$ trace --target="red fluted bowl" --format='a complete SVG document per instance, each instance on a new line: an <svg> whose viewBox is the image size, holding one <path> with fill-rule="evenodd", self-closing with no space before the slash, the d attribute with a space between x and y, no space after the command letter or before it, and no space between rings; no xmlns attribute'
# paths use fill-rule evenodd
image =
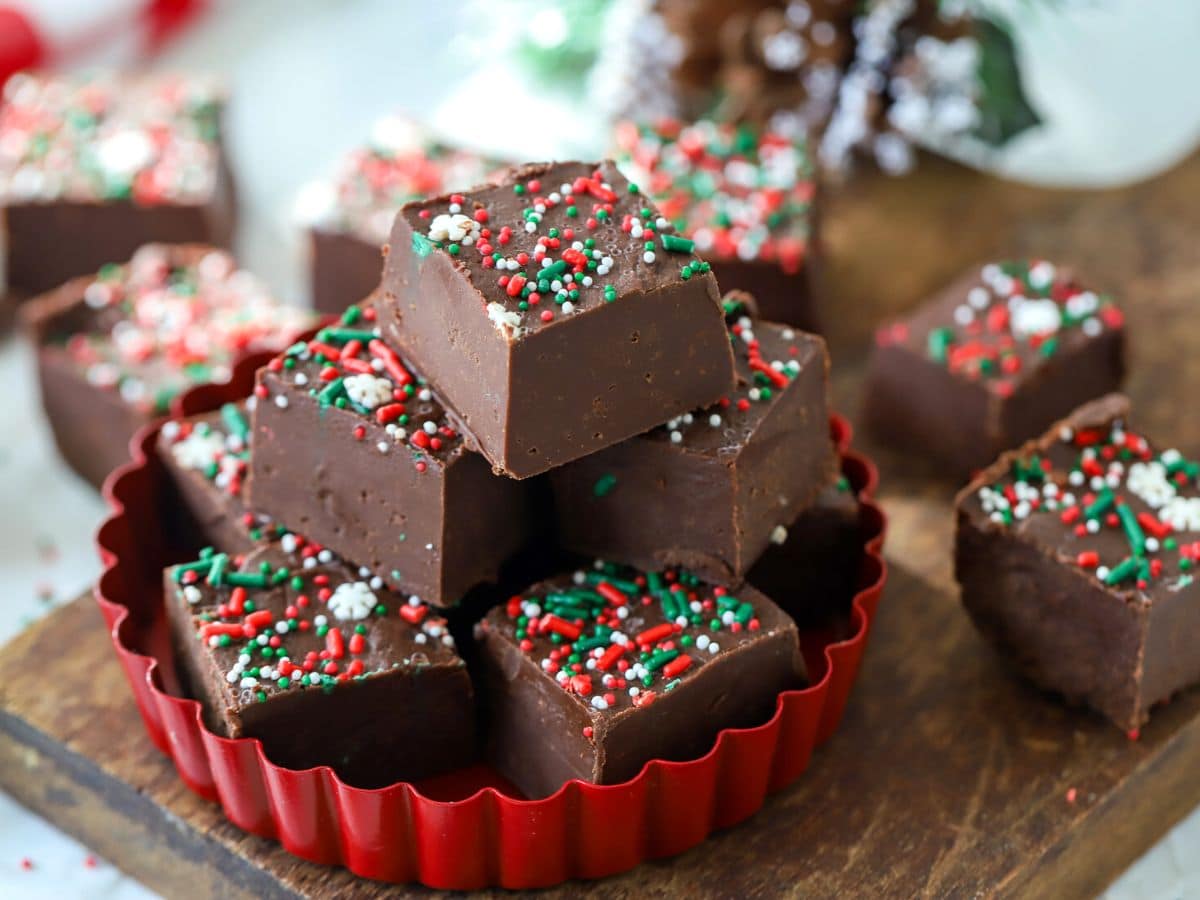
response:
<svg viewBox="0 0 1200 900"><path fill-rule="evenodd" d="M602 787L573 780L545 800L521 800L507 793L483 766L419 783L399 783L369 791L344 784L328 766L299 771L283 768L267 759L257 739L220 737L204 725L199 704L180 692L165 621L161 571L175 559L157 519L166 479L153 450L158 424L144 429L130 442L133 460L110 475L103 491L112 511L96 536L104 570L95 591L151 741L172 759L183 781L197 794L220 803L228 819L248 832L279 841L288 852L315 863L344 866L360 876L387 882L419 882L438 889L527 888L619 873L647 860L679 854L703 841L712 831L739 823L760 809L766 796L789 786L806 768L813 750L835 732L856 677L887 572L881 555L886 519L872 498L878 477L873 463L850 449L851 430L844 419L834 415L831 428L845 474L859 495L864 544L848 626L837 630L802 630L802 647L813 685L780 694L772 720L758 727L724 730L705 757L685 762L650 761L630 782ZM182 398L175 413L194 414L248 394L259 358L239 364L230 383L195 388Z"/></svg>

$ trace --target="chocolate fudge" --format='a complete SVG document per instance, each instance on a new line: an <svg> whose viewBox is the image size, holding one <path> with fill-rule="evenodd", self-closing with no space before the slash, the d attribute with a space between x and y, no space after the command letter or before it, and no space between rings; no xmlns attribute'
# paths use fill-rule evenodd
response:
<svg viewBox="0 0 1200 900"><path fill-rule="evenodd" d="M524 484L494 475L487 461L469 448L461 432L451 422L434 387L382 337L376 323L377 297L348 309L337 326L320 330L312 341L298 343L257 373L248 500L254 509L288 525L438 606L453 605L475 584L495 579L503 562L528 543L535 529L536 484Z"/></svg>
<svg viewBox="0 0 1200 900"><path fill-rule="evenodd" d="M192 693L202 702L208 727L229 738L257 737L271 761L294 770L327 764L354 786L375 787L450 771L470 762L474 754L474 702L470 679L444 621L415 596L406 598L388 589L380 580L335 561L303 566L278 543L240 557L204 550L198 560L167 569L164 575L167 613L180 662Z"/></svg>
<svg viewBox="0 0 1200 900"><path fill-rule="evenodd" d="M707 753L720 729L759 725L773 716L779 692L804 685L805 675L795 624L766 597L746 585L735 592L706 583L684 570L642 572L626 567L598 564L592 568L539 583L490 612L477 627L490 720L490 762L529 798L548 796L570 779L610 785L631 779L652 759L687 760Z"/></svg>
<svg viewBox="0 0 1200 900"><path fill-rule="evenodd" d="M277 530L267 517L251 512L246 503L244 487L248 475L250 452L250 412L257 398L251 397L245 402L224 404L219 410L165 423L160 431L156 449L173 488L164 498L161 521L174 532L176 546L192 547L209 546L231 554L248 553L261 542L277 536Z"/></svg>
<svg viewBox="0 0 1200 900"><path fill-rule="evenodd" d="M737 375L737 386L711 406L680 416L639 436L549 472L555 502L556 536L567 549L648 567L678 564L717 581L738 581L766 548L777 527L789 525L835 475L835 452L829 436L827 396L828 358L823 339L788 326L752 319L753 301L748 295L733 291L723 300Z"/></svg>
<svg viewBox="0 0 1200 900"><path fill-rule="evenodd" d="M43 403L62 457L83 477L98 487L109 472L129 458L127 443L139 427L167 413L172 400L194 384L227 380L235 364L244 354L281 348L309 325L309 314L279 304L256 278L237 267L228 253L205 245L148 245L139 249L127 264L106 264L94 275L75 279L27 304L21 312L35 345Z"/></svg>
<svg viewBox="0 0 1200 900"><path fill-rule="evenodd" d="M1200 658L1194 643L1200 632L1200 589L1194 574L1200 559L1200 464L1173 449L1159 450L1132 424L1128 399L1112 394L1083 406L1040 437L1000 457L958 495L955 565L965 607L979 630L1037 684L1102 713L1123 729L1135 733L1148 719L1150 708L1200 680Z"/></svg>
<svg viewBox="0 0 1200 900"><path fill-rule="evenodd" d="M825 624L848 615L855 592L864 545L858 500L846 478L838 476L820 491L812 503L791 522L774 528L768 545L746 574L746 581L764 594L769 596L803 628Z"/></svg>
<svg viewBox="0 0 1200 900"><path fill-rule="evenodd" d="M974 269L929 300L909 318L880 329L868 372L864 411L865 424L882 443L925 456L962 476L990 463L1000 452L1036 435L1084 401L1117 389L1124 377L1124 316L1112 299L1080 286L1069 273L1043 261L990 264Z"/></svg>
<svg viewBox="0 0 1200 900"><path fill-rule="evenodd" d="M722 290L743 289L756 296L762 318L812 330L819 328L813 281L816 243L816 184L803 133L791 138L764 128L703 119L689 124L674 119L658 119L653 125L624 122L616 127L617 165L648 196L679 233L695 240L696 251L710 263Z"/></svg>
<svg viewBox="0 0 1200 900"><path fill-rule="evenodd" d="M70 278L86 275L113 261L126 260L146 242L230 244L234 223L234 190L222 146L223 90L210 79L190 76L152 74L135 76L39 74L19 73L5 83L0 118L0 229L5 235L0 280L15 297L28 297L55 288Z"/></svg>
<svg viewBox="0 0 1200 900"><path fill-rule="evenodd" d="M719 400L733 385L733 368L715 280L693 248L611 164L535 163L507 170L500 183L404 206L393 227L384 273L381 321L388 336L440 390L441 396L495 470L523 479L632 437L670 418Z"/></svg>
<svg viewBox="0 0 1200 900"><path fill-rule="evenodd" d="M338 313L373 292L379 284L383 266L382 246L386 243L396 213L404 203L485 182L490 175L503 167L501 162L435 140L412 121L394 114L376 122L369 143L352 151L341 162L333 178L308 185L298 200L298 214L308 227L312 299L314 307L321 312Z"/></svg>

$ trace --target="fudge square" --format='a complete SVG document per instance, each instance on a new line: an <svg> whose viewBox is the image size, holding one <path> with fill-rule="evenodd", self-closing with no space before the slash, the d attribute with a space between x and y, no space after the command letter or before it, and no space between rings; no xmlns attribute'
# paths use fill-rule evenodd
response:
<svg viewBox="0 0 1200 900"><path fill-rule="evenodd" d="M701 256L709 261L722 290L745 289L757 298L762 317L816 331L818 322L813 280L817 239L816 182L803 133L791 137L752 125L701 119L691 123L665 117L650 123L621 122L615 129L616 161L621 170L648 195L679 233L693 239Z"/></svg>
<svg viewBox="0 0 1200 900"><path fill-rule="evenodd" d="M836 459L828 428L827 384L828 358L823 339L786 326L753 319L753 299L741 292L730 292L723 301L737 376L736 387L709 407L677 417L637 437L555 469L548 475L554 496L556 533L564 547L585 554L650 567L678 564L715 580L739 580L768 546L773 533L793 520L835 476Z"/></svg>
<svg viewBox="0 0 1200 900"><path fill-rule="evenodd" d="M313 340L296 344L258 373L248 488L251 507L325 545L440 607L457 603L472 585L496 579L502 564L528 542L536 526L535 494L539 486L497 476L483 457L469 449L461 432L452 425L433 386L379 335L375 298L348 309L337 326L320 330Z"/></svg>
<svg viewBox="0 0 1200 900"><path fill-rule="evenodd" d="M251 512L245 501L245 483L248 476L250 453L250 431L249 412L257 399L252 397L242 402L225 404L218 410L164 423L157 440L156 451L174 489L164 497L160 520L171 530L179 546L195 547L209 546L231 554L248 553L261 542L277 536L279 531L266 517Z"/></svg>
<svg viewBox="0 0 1200 900"><path fill-rule="evenodd" d="M57 444L68 464L97 487L111 470L129 459L128 442L139 427L168 412L172 400L194 384L227 380L237 360L246 353L279 350L309 325L311 315L279 303L260 280L237 267L229 253L203 245L150 245L140 248L127 264L106 264L96 274L75 279L23 306L22 317L35 345L43 404Z"/></svg>
<svg viewBox="0 0 1200 900"><path fill-rule="evenodd" d="M320 312L338 313L373 292L379 284L383 267L382 246L386 243L396 213L405 202L442 194L450 189L483 183L505 164L464 149L449 146L433 138L410 119L391 114L375 122L368 143L349 152L330 179L308 184L297 199L297 214L308 227L311 292L314 307Z"/></svg>
<svg viewBox="0 0 1200 900"><path fill-rule="evenodd" d="M539 583L490 612L477 627L490 720L489 758L496 768L531 799L549 795L571 778L608 785L631 779L651 759L686 760L705 754L722 728L760 725L774 713L779 692L804 685L805 675L795 624L765 596L745 585L736 592L704 582L685 570L645 571L599 562L592 568Z"/></svg>
<svg viewBox="0 0 1200 900"><path fill-rule="evenodd" d="M719 400L733 385L733 368L715 280L692 247L609 162L528 164L505 172L500 183L405 206L395 219L384 271L385 300L380 310L385 332L440 390L443 398L497 471L523 479L634 436L672 417Z"/></svg>
<svg viewBox="0 0 1200 900"><path fill-rule="evenodd" d="M1159 450L1132 424L1128 399L1111 394L1083 406L1039 438L1001 457L958 495L955 563L964 606L979 629L1039 685L1101 712L1124 730L1135 732L1147 721L1151 707L1200 680L1200 656L1195 649L1200 630L1200 587L1194 577L1200 557L1200 464L1173 450Z"/></svg>
<svg viewBox="0 0 1200 900"><path fill-rule="evenodd" d="M335 561L305 566L275 543L241 558L205 549L198 560L167 569L164 575L167 614L178 657L192 694L202 701L208 727L229 738L252 737L261 740L268 758L295 770L328 764L352 785L370 788L424 777L466 765L474 756L474 704L471 682L444 620L416 597L402 597L371 577Z"/></svg>
<svg viewBox="0 0 1200 900"><path fill-rule="evenodd" d="M865 396L864 419L872 434L890 445L920 453L953 468L959 474L970 473L993 461L999 453L1037 435L1081 403L1119 388L1124 375L1124 318L1112 299L1080 286L1070 274L1045 261L990 264L972 270L928 301L908 319L879 330L870 365Z"/></svg>
<svg viewBox="0 0 1200 900"><path fill-rule="evenodd" d="M7 270L8 288L23 297L44 292L71 278L96 271L106 263L127 259L145 242L230 244L235 212L234 190L222 147L223 91L212 79L194 76L152 74L133 76L18 73L5 83L0 116L0 224L7 237L0 271Z"/></svg>

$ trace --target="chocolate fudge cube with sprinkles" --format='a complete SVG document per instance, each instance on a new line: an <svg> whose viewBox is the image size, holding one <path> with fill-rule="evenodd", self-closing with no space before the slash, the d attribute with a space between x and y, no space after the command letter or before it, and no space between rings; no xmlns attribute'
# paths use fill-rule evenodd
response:
<svg viewBox="0 0 1200 900"><path fill-rule="evenodd" d="M220 137L224 92L210 77L153 74L136 76L36 74L19 73L5 83L0 114L0 228L6 235L0 272L6 271L8 290L25 298L54 288L70 278L94 272L104 264L128 258L146 242L230 244L234 221L234 193Z"/></svg>
<svg viewBox="0 0 1200 900"><path fill-rule="evenodd" d="M779 692L802 686L806 678L795 624L766 597L746 585L736 591L706 583L683 569L642 572L628 567L598 563L592 568L539 583L490 612L476 628L485 677L479 681L488 701L490 762L529 798L548 796L570 779L610 785L631 779L651 759L686 760L705 754L721 729L759 725L773 716Z"/></svg>
<svg viewBox="0 0 1200 900"><path fill-rule="evenodd" d="M354 786L376 787L450 771L470 762L474 754L474 699L470 680L444 620L416 597L404 597L387 588L381 580L332 560L302 565L278 543L240 558L206 549L197 560L165 570L166 607L179 660L191 692L202 702L208 727L229 738L252 737L260 740L269 759L294 770L327 764Z"/></svg>
<svg viewBox="0 0 1200 900"><path fill-rule="evenodd" d="M471 450L430 385L379 333L374 299L348 309L338 325L321 330L312 341L298 343L258 372L248 491L252 508L288 525L439 606L453 605L475 584L496 579L503 562L530 542L538 518L535 511L537 484L524 484L494 475L486 459Z"/></svg>
<svg viewBox="0 0 1200 900"><path fill-rule="evenodd" d="M816 182L803 133L791 137L746 123L737 124L704 119L689 123L667 118L648 124L621 122L616 129L617 164L655 203L677 232L695 240L697 253L710 262L722 290L741 289L756 295L763 318L815 331L818 323L814 285L815 254L817 249Z"/></svg>
<svg viewBox="0 0 1200 900"><path fill-rule="evenodd" d="M569 163L530 164L506 171L501 183L403 206L393 226L384 273L381 321L388 336L428 377L496 470L517 478L529 477L639 434L671 417L716 401L733 385L733 368L715 280L693 248L611 164Z"/></svg>
<svg viewBox="0 0 1200 900"><path fill-rule="evenodd" d="M383 267L382 246L386 243L396 213L404 203L444 193L453 188L483 183L505 164L470 151L446 145L423 131L415 121L391 114L374 123L369 142L346 155L332 178L308 184L297 199L297 214L308 227L312 300L317 311L337 313L376 290Z"/></svg>
<svg viewBox="0 0 1200 900"><path fill-rule="evenodd" d="M310 314L280 304L257 278L237 267L228 252L201 245L150 245L140 248L127 264L107 264L95 275L75 279L27 304L21 311L35 344L43 403L58 446L67 463L97 487L109 472L129 458L127 443L138 428L168 411L171 402L191 385L227 380L236 361L246 353L280 349L308 326Z"/></svg>
<svg viewBox="0 0 1200 900"><path fill-rule="evenodd" d="M248 476L250 453L250 412L257 399L252 397L243 402L225 404L218 410L168 422L163 425L157 443L157 452L174 488L163 497L161 519L172 532L176 545L183 547L211 546L228 553L248 553L261 542L278 536L278 528L265 516L251 512L246 503L244 487Z"/></svg>
<svg viewBox="0 0 1200 900"><path fill-rule="evenodd" d="M993 461L1000 452L1036 435L1083 402L1119 388L1124 376L1124 317L1113 299L1081 286L1070 274L1045 261L996 263L974 269L932 298L909 317L879 330L868 373L864 413L865 424L879 440L949 466L958 474L968 474Z"/></svg>
<svg viewBox="0 0 1200 900"><path fill-rule="evenodd" d="M1200 680L1200 585L1194 580L1200 555L1200 464L1172 449L1159 451L1131 422L1129 401L1120 395L1110 395L1080 408L1039 438L1003 456L965 488L957 498L956 572L965 608L981 632L1039 685L1100 712L1134 736L1154 705Z"/></svg>
<svg viewBox="0 0 1200 900"><path fill-rule="evenodd" d="M732 292L723 300L737 374L737 386L711 406L678 417L639 436L549 472L555 502L556 532L562 544L573 551L645 566L684 565L703 576L721 580L739 580L769 544L773 531L790 523L834 477L835 455L828 431L827 383L828 359L823 339L788 326L752 319L753 299L741 292Z"/></svg>

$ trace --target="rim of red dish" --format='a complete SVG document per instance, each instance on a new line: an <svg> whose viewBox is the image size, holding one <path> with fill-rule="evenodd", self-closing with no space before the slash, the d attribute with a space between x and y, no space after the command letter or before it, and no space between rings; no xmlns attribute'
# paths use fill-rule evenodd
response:
<svg viewBox="0 0 1200 900"><path fill-rule="evenodd" d="M631 779L615 784L596 784L573 778L547 797L523 799L488 784L459 799L441 800L428 796L415 782L399 781L377 788L361 788L344 782L328 764L298 770L276 764L266 754L259 739L251 737L230 738L211 731L204 721L201 701L168 693L157 684L158 658L127 647L120 632L131 611L126 603L106 597L101 585L124 566L121 556L104 543L104 531L125 516L126 506L117 496L124 481L137 477L147 464L147 454L166 418L142 427L130 441L131 459L107 476L101 492L110 512L97 529L95 540L103 568L93 590L98 603L115 611L110 637L119 651L144 663L147 686L157 696L185 707L201 731L226 746L253 746L258 759L273 772L323 773L340 789L370 796L409 790L424 801L446 809L489 794L510 803L527 806L552 802L573 786L599 793L625 790L650 775L655 766L670 771L694 766L716 755L724 742L736 734L760 732L773 726L782 715L785 697L823 691L833 675L835 649L865 640L869 616L862 606L863 597L880 590L887 577L887 565L881 551L887 529L886 515L873 496L878 483L878 470L872 461L849 447L852 431L849 422L837 413L830 413L830 429L843 469L852 468L861 481L855 492L872 525L864 537L863 555L877 564L875 577L866 585L858 587L851 602L852 635L822 647L826 667L820 680L804 688L779 692L773 717L755 727L722 729L706 754L686 761L650 760ZM177 400L172 409L173 416L197 414L229 400L230 391L246 397L254 384L254 373L271 354L255 354L240 361L227 382L196 386Z"/></svg>

